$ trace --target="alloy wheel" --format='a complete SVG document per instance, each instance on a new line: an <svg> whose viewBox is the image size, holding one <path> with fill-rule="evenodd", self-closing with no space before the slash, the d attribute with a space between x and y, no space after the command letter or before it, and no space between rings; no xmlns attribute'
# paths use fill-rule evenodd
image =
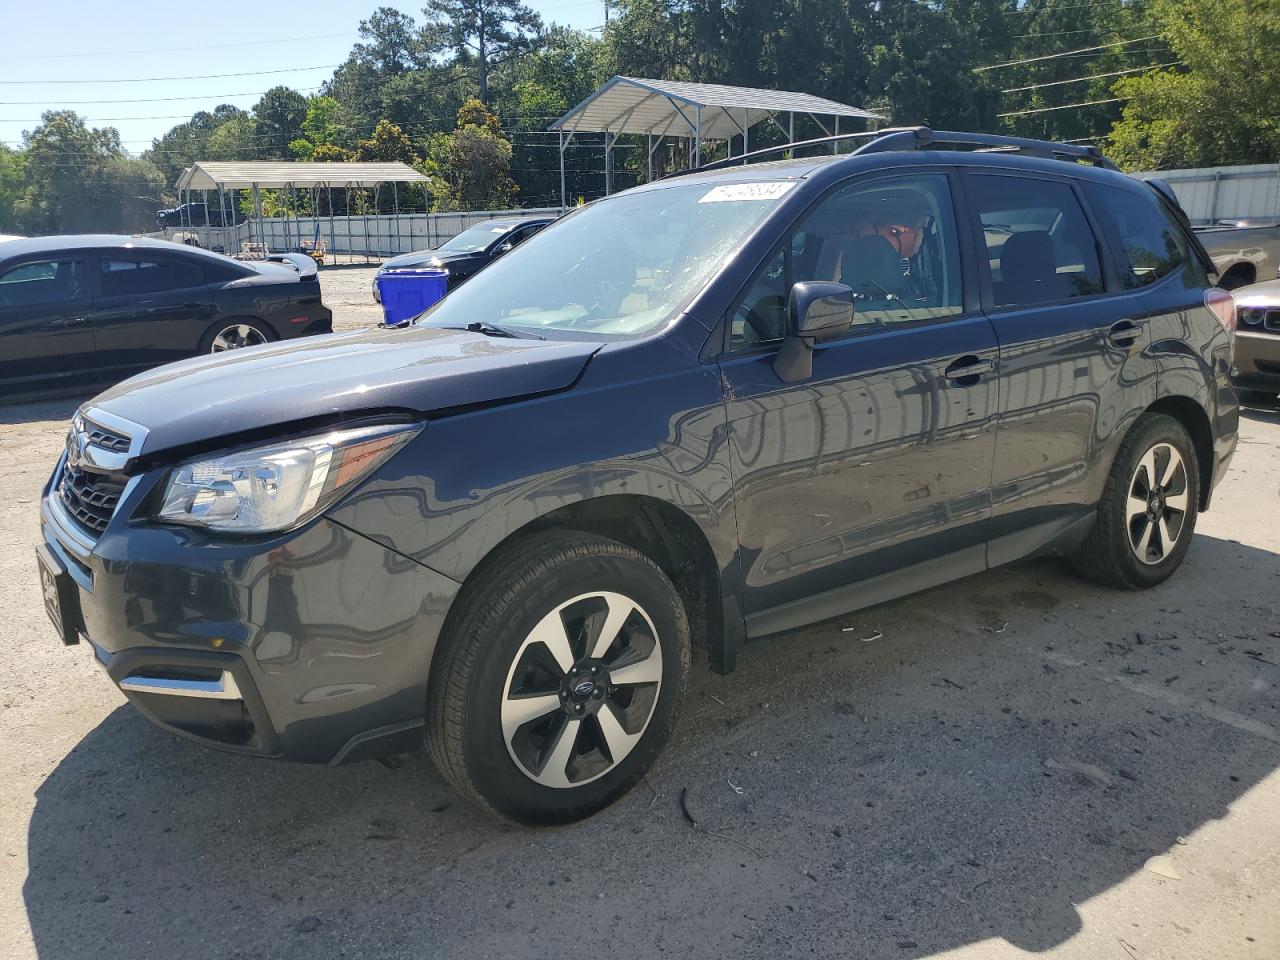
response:
<svg viewBox="0 0 1280 960"><path fill-rule="evenodd" d="M255 346L268 342L265 336L253 326L246 324L236 324L227 327L219 332L213 339L210 353L215 353L250 346Z"/></svg>
<svg viewBox="0 0 1280 960"><path fill-rule="evenodd" d="M1131 549L1141 562L1148 565L1156 565L1166 559L1178 543L1185 525L1189 503L1189 486L1186 465L1182 456L1174 446L1165 441L1152 446L1140 460L1131 478L1126 503L1126 521Z"/></svg>
<svg viewBox="0 0 1280 960"><path fill-rule="evenodd" d="M617 592L600 591L576 596L545 615L523 641L508 672L501 701L501 728L508 752L521 772L536 783L553 788L575 788L604 776L631 753L646 731L658 700L663 671L662 649L651 618L636 601Z"/></svg>

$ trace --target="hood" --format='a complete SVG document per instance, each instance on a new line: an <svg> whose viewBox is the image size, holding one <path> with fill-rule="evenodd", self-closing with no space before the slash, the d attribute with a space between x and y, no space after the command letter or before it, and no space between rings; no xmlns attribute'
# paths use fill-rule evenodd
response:
<svg viewBox="0 0 1280 960"><path fill-rule="evenodd" d="M1275 307L1280 306L1280 279L1276 279L1257 283L1237 288L1232 293L1237 307Z"/></svg>
<svg viewBox="0 0 1280 960"><path fill-rule="evenodd" d="M381 329L316 337L202 357L163 366L120 383L86 404L144 426L148 432L141 454L315 418L362 414L369 411L406 410L419 413L500 401L567 388L577 380L600 343L500 338L466 331L414 326L408 329Z"/></svg>
<svg viewBox="0 0 1280 960"><path fill-rule="evenodd" d="M480 252L470 253L455 251L448 251L426 250L399 255L384 261L379 270L404 269L426 267L475 258L481 256Z"/></svg>

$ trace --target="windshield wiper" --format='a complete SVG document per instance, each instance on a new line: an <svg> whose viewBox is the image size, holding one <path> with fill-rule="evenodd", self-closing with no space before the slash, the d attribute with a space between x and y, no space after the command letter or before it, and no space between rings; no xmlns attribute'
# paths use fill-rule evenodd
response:
<svg viewBox="0 0 1280 960"><path fill-rule="evenodd" d="M455 327L451 329L461 329L490 336L513 338L528 338L545 341L545 337L529 331L516 332L511 329L487 322L474 321L463 327Z"/></svg>

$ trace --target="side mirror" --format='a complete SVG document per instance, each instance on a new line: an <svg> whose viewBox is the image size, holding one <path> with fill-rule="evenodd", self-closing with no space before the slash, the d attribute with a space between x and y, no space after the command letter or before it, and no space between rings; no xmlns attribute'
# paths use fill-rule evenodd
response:
<svg viewBox="0 0 1280 960"><path fill-rule="evenodd" d="M812 376L812 358L814 345L836 339L848 332L854 317L853 290L845 284L820 281L804 281L793 284L788 301L788 333L774 359L773 368L783 382L796 382Z"/></svg>

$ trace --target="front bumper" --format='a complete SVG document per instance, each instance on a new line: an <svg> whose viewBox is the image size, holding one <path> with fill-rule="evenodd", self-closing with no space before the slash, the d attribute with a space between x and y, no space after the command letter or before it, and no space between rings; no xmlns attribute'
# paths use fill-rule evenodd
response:
<svg viewBox="0 0 1280 960"><path fill-rule="evenodd" d="M323 516L283 535L252 539L216 538L194 529L153 525L137 518L166 471L158 470L131 480L105 531L96 539L67 515L51 482L42 499L42 534L47 547L76 584L81 642L90 642L98 662L128 698L149 720L179 735L234 752L312 762L337 763L410 749L421 742L429 667L443 622L459 584Z"/></svg>
<svg viewBox="0 0 1280 960"><path fill-rule="evenodd" d="M1231 378L1233 385L1245 389L1280 392L1280 332L1252 332L1246 329L1239 329L1235 332Z"/></svg>

